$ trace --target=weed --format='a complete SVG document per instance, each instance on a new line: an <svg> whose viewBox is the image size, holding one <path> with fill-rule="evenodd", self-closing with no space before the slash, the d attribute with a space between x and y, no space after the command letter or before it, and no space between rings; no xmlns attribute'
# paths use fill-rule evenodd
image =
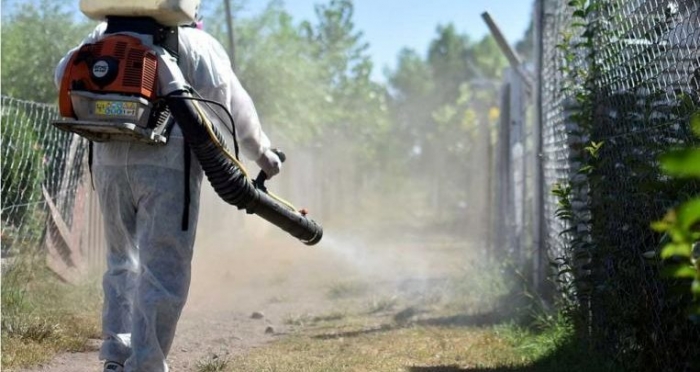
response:
<svg viewBox="0 0 700 372"><path fill-rule="evenodd" d="M29 315L22 316L15 314L8 316L4 316L2 320L2 326L3 336L15 338L25 342L33 342L40 343L50 338L58 332L58 325L50 322L49 320L34 316Z"/></svg>
<svg viewBox="0 0 700 372"><path fill-rule="evenodd" d="M511 277L505 269L507 264L488 260L486 261L472 262L460 270L459 274L449 279L448 285L449 299L446 305L448 308L475 313L481 313L493 311L499 305L503 298L511 293L512 289Z"/></svg>
<svg viewBox="0 0 700 372"><path fill-rule="evenodd" d="M557 315L551 318L548 324L537 324L539 330L534 330L526 328L511 322L504 325L496 326L496 333L512 344L523 354L535 360L553 352L567 340L574 336L574 330L572 325L562 316Z"/></svg>
<svg viewBox="0 0 700 372"><path fill-rule="evenodd" d="M617 366L597 352L589 347L589 343L577 336L574 327L568 317L559 313L548 316L540 315L531 327L524 327L512 322L500 325L494 327L495 333L518 352L523 360L528 362L530 369L543 372L552 371L616 371L620 370Z"/></svg>
<svg viewBox="0 0 700 372"><path fill-rule="evenodd" d="M47 361L56 353L64 351L83 351L88 339L99 337L99 318L101 302L99 287L96 282L89 282L76 286L69 286L56 281L43 265L31 259L21 259L2 271L2 308L3 314L1 323L2 339L2 368L10 368L34 365Z"/></svg>
<svg viewBox="0 0 700 372"><path fill-rule="evenodd" d="M214 353L209 355L204 359L197 362L196 365L196 372L220 372L227 371L231 361L228 355L219 355Z"/></svg>

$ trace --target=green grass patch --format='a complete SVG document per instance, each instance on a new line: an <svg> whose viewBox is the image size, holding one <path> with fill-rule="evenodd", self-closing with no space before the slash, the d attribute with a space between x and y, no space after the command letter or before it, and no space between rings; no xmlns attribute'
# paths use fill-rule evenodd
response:
<svg viewBox="0 0 700 372"><path fill-rule="evenodd" d="M100 311L102 300L100 288L96 281L87 282L77 286L68 285L58 281L41 264L31 260L22 260L5 269L2 275L2 320L1 324L2 350L2 368L16 368L36 365L50 360L56 353L68 351L86 351L88 339L100 337Z"/></svg>
<svg viewBox="0 0 700 372"><path fill-rule="evenodd" d="M590 344L576 335L574 328L566 317L562 315L554 315L552 316L540 316L532 327L522 327L512 322L494 327L495 333L513 347L520 356L522 360L527 362L528 371L556 372L560 371L579 372L597 371L604 372L614 372L623 370L592 348Z"/></svg>
<svg viewBox="0 0 700 372"><path fill-rule="evenodd" d="M504 297L512 297L516 281L511 270L505 263L488 259L483 260L474 260L459 269L456 275L448 279L447 286L447 300L445 305L453 310L477 313L501 311Z"/></svg>

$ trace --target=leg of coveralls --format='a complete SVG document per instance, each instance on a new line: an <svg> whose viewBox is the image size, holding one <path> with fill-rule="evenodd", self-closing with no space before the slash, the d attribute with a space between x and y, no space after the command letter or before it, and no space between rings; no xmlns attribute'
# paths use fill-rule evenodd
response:
<svg viewBox="0 0 700 372"><path fill-rule="evenodd" d="M93 175L100 200L100 205L102 209L107 243L107 270L103 277L104 302L102 318L103 342L100 352L100 359L112 361L123 364L131 353L130 337L132 326L132 312L133 298L138 267L138 259L135 240L136 224L135 204L131 189L126 179L126 168L115 166L96 166L93 170Z"/></svg>
<svg viewBox="0 0 700 372"><path fill-rule="evenodd" d="M189 207L189 225L187 231L182 231L182 220L184 204L184 174L182 170L146 165L135 165L130 167L130 176L135 194L139 195L137 218L137 238L141 268L134 306L132 341L132 354L125 364L125 372L164 372L168 370L165 361L173 341L178 320L185 304L190 284L192 255L199 208L199 198L202 175L201 169L197 163L190 177L191 197Z"/></svg>

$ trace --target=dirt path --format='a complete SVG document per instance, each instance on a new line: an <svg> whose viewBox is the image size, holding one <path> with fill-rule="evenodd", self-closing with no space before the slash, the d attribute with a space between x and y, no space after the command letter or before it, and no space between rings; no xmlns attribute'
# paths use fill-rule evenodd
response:
<svg viewBox="0 0 700 372"><path fill-rule="evenodd" d="M317 302L314 295L315 286L309 286L309 272L318 273L318 265L327 266L315 256L316 251L280 234L270 239L264 231L255 234L237 246L222 246L216 242L231 242L236 240L231 236L241 234L241 229L199 236L193 266L193 279L189 300L179 324L175 341L168 360L172 371L194 371L198 361L212 355L235 355L283 336L286 330L283 320L291 314L299 311L318 310L323 301ZM92 340L89 345L90 352L61 354L49 364L20 372L52 371L57 372L88 372L101 371L101 364L98 360L99 340ZM263 318L251 317L254 312L262 312ZM265 241L264 247L255 241ZM275 331L270 333L269 326Z"/></svg>
<svg viewBox="0 0 700 372"><path fill-rule="evenodd" d="M454 260L454 252L444 252L440 249L424 250L420 243L414 241L411 248L396 244L392 247L378 247L350 234L343 236L327 232L320 246L308 247L277 231L257 219L242 216L234 221L221 221L214 219L218 214L210 212L206 215L213 219L199 223L209 227L208 231L199 230L193 268L193 281L188 302L180 322L174 344L168 359L172 371L195 371L197 363L213 355L235 356L282 337L293 330L295 319L345 310L342 303L328 291L336 291L340 298L344 291L354 291L353 286L359 283L368 298L355 302L362 304L385 293L390 295L396 286L382 293L379 283L403 283L407 290L420 290L420 286L430 282L430 277L445 271ZM90 372L101 371L101 363L96 359L99 341L95 339L89 352L58 355L50 364L19 372L53 371L58 372ZM250 316L255 312L262 312L263 318ZM412 237L404 236L401 241L413 241Z"/></svg>

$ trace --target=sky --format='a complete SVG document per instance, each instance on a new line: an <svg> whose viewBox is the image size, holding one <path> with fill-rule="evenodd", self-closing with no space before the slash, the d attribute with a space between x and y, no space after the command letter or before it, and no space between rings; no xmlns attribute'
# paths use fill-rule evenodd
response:
<svg viewBox="0 0 700 372"><path fill-rule="evenodd" d="M429 43L436 35L437 24L453 23L459 32L467 34L474 39L480 39L489 32L480 15L485 11L489 12L511 45L521 39L530 21L534 4L534 0L354 0L355 10L355 26L364 33L365 40L370 44L369 52L375 64L373 79L383 81L383 70L387 67L391 69L395 67L398 54L402 48L409 47L424 55L427 51ZM313 6L319 0L284 0L285 7L296 21L313 20L315 16ZM265 6L268 1L248 0L241 15L259 13Z"/></svg>
<svg viewBox="0 0 700 372"><path fill-rule="evenodd" d="M395 68L397 57L400 50L406 47L411 48L424 55L427 51L430 42L436 35L437 25L453 23L459 32L467 34L472 38L478 40L489 32L480 15L485 11L489 12L511 45L515 44L523 35L530 21L535 0L354 0L355 10L354 19L356 28L364 33L364 40L370 44L369 53L375 65L372 77L377 81L384 81L384 70ZM315 19L314 4L327 1L321 0L283 0L284 6L297 22ZM243 4L243 8L239 16L243 17L259 13L267 6L269 0L231 0L232 4ZM3 4L11 4L30 0L6 0ZM211 4L221 0L202 0ZM77 12L79 0L75 0L74 4Z"/></svg>

